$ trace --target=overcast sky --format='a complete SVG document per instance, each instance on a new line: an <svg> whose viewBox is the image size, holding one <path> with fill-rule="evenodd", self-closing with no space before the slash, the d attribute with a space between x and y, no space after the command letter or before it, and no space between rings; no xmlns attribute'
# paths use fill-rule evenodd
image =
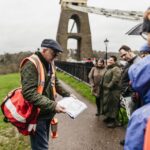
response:
<svg viewBox="0 0 150 150"><path fill-rule="evenodd" d="M0 54L7 53L7 52L12 53L22 51L33 51L37 49L40 45L41 41L45 38L51 38L56 39L56 36L59 19L61 8L59 4L59 0L0 0ZM105 50L104 42L105 38L109 38L109 51L117 51L119 47L123 44L127 44L133 48L133 49L137 49L141 46L144 41L141 37L124 35L128 30L139 22L136 22L118 19L108 18L99 15L93 14L89 14L90 26L91 26L92 40L93 49L100 50ZM143 11L147 9L149 5L149 0L88 0L88 5L91 6L109 8L127 10L132 10Z"/></svg>

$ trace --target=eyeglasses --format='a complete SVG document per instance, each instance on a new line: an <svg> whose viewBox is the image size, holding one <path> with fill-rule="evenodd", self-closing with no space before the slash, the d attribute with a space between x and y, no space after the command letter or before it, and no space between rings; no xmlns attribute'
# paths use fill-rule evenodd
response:
<svg viewBox="0 0 150 150"><path fill-rule="evenodd" d="M60 53L51 49L49 49L51 54L55 57L57 57L59 54Z"/></svg>

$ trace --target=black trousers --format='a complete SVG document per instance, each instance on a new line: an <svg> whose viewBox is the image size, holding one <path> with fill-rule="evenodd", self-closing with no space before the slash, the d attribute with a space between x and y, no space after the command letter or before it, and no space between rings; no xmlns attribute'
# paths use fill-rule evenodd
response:
<svg viewBox="0 0 150 150"><path fill-rule="evenodd" d="M100 114L100 97L97 97L96 95L96 101L97 113Z"/></svg>

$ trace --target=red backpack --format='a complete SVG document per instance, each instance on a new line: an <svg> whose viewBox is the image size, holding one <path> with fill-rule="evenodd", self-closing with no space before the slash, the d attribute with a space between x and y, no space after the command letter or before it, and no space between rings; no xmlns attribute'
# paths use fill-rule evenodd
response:
<svg viewBox="0 0 150 150"><path fill-rule="evenodd" d="M16 127L17 127L18 131L24 135L29 135L36 131L36 123L38 115L39 115L40 109L36 107L32 104L26 100L24 98L22 94L22 90L21 88L17 88L17 89L12 90L4 99L3 103L1 104L1 108L4 115L6 119ZM38 85L37 92L40 94L44 93L43 92L45 80L44 71L44 69L40 60L37 55L34 54L29 57L25 58L21 63L20 68L22 68L24 64L28 61L31 61L35 66L38 72Z"/></svg>

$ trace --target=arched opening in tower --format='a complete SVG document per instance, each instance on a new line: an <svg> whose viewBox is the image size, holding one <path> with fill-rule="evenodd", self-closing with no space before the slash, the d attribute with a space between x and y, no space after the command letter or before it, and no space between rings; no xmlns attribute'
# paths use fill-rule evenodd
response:
<svg viewBox="0 0 150 150"><path fill-rule="evenodd" d="M74 16L73 14L69 20L68 25L68 33L79 33L80 31L80 20L78 15L74 14Z"/></svg>
<svg viewBox="0 0 150 150"><path fill-rule="evenodd" d="M79 53L78 46L78 42L79 42L77 39L73 38L68 38L67 43L67 48L68 52L67 61L74 61L79 60L80 54Z"/></svg>

